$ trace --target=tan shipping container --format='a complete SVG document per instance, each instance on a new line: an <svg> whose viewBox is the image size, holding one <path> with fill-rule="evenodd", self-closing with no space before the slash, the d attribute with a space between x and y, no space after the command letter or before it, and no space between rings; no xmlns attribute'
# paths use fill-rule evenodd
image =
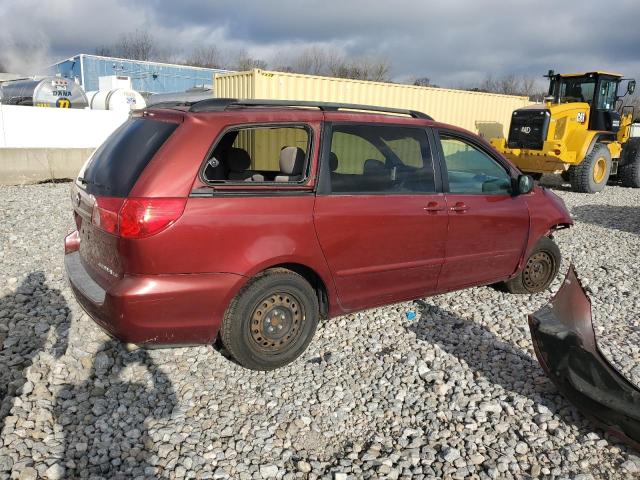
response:
<svg viewBox="0 0 640 480"><path fill-rule="evenodd" d="M527 97L398 84L324 77L254 69L250 71L216 75L214 79L215 85L215 94L218 98L271 99L351 103L416 110L429 114L436 120L458 126L480 134L486 138L502 137L506 135L513 110L531 104Z"/></svg>

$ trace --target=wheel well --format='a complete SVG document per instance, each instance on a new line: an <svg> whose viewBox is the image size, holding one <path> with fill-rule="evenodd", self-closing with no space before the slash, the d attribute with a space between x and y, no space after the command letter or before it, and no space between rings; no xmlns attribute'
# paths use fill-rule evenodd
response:
<svg viewBox="0 0 640 480"><path fill-rule="evenodd" d="M320 314L321 318L328 318L329 307L328 294L326 286L321 277L312 269L302 264L289 263L270 266L267 270L280 269L284 269L292 271L303 277L314 289L318 298L318 302L320 309Z"/></svg>
<svg viewBox="0 0 640 480"><path fill-rule="evenodd" d="M554 233L559 230L566 229L570 228L573 225L569 223L559 223L554 225L547 231L547 233L543 236L545 236L553 240L554 238Z"/></svg>

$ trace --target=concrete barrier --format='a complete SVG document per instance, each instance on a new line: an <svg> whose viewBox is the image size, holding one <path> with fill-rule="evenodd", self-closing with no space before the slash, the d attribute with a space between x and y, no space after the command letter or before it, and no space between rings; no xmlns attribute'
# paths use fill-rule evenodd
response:
<svg viewBox="0 0 640 480"><path fill-rule="evenodd" d="M92 152L120 125L128 118L128 112L100 111L94 110L42 108L22 106L0 105L0 185L9 185L35 183L44 181L75 178L80 168Z"/></svg>
<svg viewBox="0 0 640 480"><path fill-rule="evenodd" d="M0 185L12 185L37 183L47 181L75 178L84 163L94 150L94 148L0 148Z"/></svg>
<svg viewBox="0 0 640 480"><path fill-rule="evenodd" d="M128 118L128 112L90 110L86 109L67 109L4 105L0 105L0 148L96 148L119 126Z"/></svg>

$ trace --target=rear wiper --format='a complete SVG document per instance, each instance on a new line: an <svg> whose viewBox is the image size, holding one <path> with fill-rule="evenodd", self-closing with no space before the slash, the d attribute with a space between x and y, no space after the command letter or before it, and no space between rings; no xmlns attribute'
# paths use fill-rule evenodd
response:
<svg viewBox="0 0 640 480"><path fill-rule="evenodd" d="M96 187L101 188L102 188L108 191L112 189L109 186L95 182L96 181L89 180L83 177L79 176L78 175L77 180L80 181L83 185L87 185L90 184Z"/></svg>

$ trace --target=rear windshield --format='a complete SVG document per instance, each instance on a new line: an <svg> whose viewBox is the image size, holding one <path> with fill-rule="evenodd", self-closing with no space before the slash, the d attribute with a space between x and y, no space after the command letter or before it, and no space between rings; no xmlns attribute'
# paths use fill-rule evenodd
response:
<svg viewBox="0 0 640 480"><path fill-rule="evenodd" d="M90 160L78 178L79 182L85 187L88 193L101 196L127 197L138 178L153 156L178 126L178 124L140 118L134 118L128 120L113 133L94 153Z"/></svg>

